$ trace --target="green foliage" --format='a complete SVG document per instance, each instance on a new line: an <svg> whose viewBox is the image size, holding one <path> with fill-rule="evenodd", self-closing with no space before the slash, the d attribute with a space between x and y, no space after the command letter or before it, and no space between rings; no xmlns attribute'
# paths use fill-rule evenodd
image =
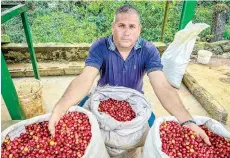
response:
<svg viewBox="0 0 230 158"><path fill-rule="evenodd" d="M199 7L199 5L196 9L194 20L194 22L199 23L205 23L209 25L211 27L206 28L205 30L201 32L199 36L201 36L202 39L204 39L208 38L208 40L211 34L212 16L213 12L210 5L210 7Z"/></svg>
<svg viewBox="0 0 230 158"><path fill-rule="evenodd" d="M224 38L224 39L228 40L226 39L230 40L230 25L226 25L225 27Z"/></svg>
<svg viewBox="0 0 230 158"><path fill-rule="evenodd" d="M36 42L41 42L39 41L46 42L53 42L51 41L60 42L69 42L67 43L76 42L91 42L97 38L96 29L96 25L85 20L77 20L72 16L69 14L61 12L54 12L49 15L47 15L41 16L35 19L32 26L32 30L35 43Z"/></svg>
<svg viewBox="0 0 230 158"><path fill-rule="evenodd" d="M221 12L225 11L229 11L230 9L226 4L218 4L213 7L213 11L218 13Z"/></svg>
<svg viewBox="0 0 230 158"><path fill-rule="evenodd" d="M161 32L165 7L165 1L92 1L26 1L29 9L27 13L32 32L34 42L38 43L49 42L70 42L68 43L86 42L90 43L97 39L111 34L111 27L116 9L120 6L127 3L135 6L141 15L142 32L140 36L147 40L152 41L159 41L161 37ZM173 41L174 36L178 29L181 11L183 5L183 1L174 1L176 0L170 2L170 4L165 32L165 43ZM20 17L17 17L2 25L6 33L12 42L18 43L25 42L25 37ZM194 21L197 22L205 22L211 26L212 16L212 6L218 3L215 1L198 1ZM201 37L211 37L211 27L201 33ZM226 24L225 38L229 37L229 23ZM229 6L229 2L222 2ZM229 15L230 20L230 12Z"/></svg>
<svg viewBox="0 0 230 158"><path fill-rule="evenodd" d="M181 12L183 5L182 1L181 1L174 3L170 4L169 13L167 22L167 26L165 34L165 42L169 42L173 40L174 38L174 36L178 30L179 26L180 14L177 14Z"/></svg>
<svg viewBox="0 0 230 158"><path fill-rule="evenodd" d="M163 19L165 2L161 1L161 2L152 1L154 2L146 2L143 4L141 5L140 3L142 2L136 2L136 8L141 11L142 23L142 32L141 36L147 40L152 41L158 41L160 40L161 32L161 28Z"/></svg>
<svg viewBox="0 0 230 158"><path fill-rule="evenodd" d="M16 17L12 19L3 24L2 23L2 27L5 31L5 32L8 36L11 42L17 43L21 43L26 41L25 32L24 34L23 26L21 20L21 18L20 17Z"/></svg>
<svg viewBox="0 0 230 158"><path fill-rule="evenodd" d="M4 34L1 36L1 42L10 42L10 39L8 35Z"/></svg>

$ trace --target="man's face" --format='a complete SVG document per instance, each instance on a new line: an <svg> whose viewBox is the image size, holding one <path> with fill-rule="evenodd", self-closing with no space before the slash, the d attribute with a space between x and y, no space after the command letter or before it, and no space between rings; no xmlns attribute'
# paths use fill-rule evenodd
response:
<svg viewBox="0 0 230 158"><path fill-rule="evenodd" d="M141 30L141 26L139 22L139 18L137 14L132 12L130 13L121 13L116 16L115 22L113 22L112 29L113 39L115 43L118 48L126 48L131 49L135 44L140 34Z"/></svg>

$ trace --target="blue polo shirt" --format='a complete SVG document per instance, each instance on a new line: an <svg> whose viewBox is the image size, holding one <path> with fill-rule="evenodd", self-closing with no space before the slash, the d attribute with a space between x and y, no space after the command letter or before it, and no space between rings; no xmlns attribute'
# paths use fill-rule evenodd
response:
<svg viewBox="0 0 230 158"><path fill-rule="evenodd" d="M158 71L156 70L162 71L163 66L162 66L159 53L156 47L149 42L141 38L138 39L135 45L132 49L128 57L124 60L117 49L113 41L112 35L107 37L101 38L93 43L89 51L88 57L87 57L85 62L85 66L92 66L98 69L100 73L100 78L97 84L101 86L105 85L118 86L122 86L138 90L139 92L143 93L142 89L143 85L143 78L146 73L153 71Z"/></svg>

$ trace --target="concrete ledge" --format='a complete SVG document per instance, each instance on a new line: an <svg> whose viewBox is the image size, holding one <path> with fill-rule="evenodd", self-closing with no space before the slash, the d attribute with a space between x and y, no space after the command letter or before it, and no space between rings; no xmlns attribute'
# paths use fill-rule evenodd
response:
<svg viewBox="0 0 230 158"><path fill-rule="evenodd" d="M79 75L82 71L84 67L84 62L70 62L66 64L67 63L52 62L54 63L38 63L39 70L40 76L55 76L74 75ZM34 75L32 67L32 65L28 63L21 63L19 67L18 64L8 64L9 71L11 75L13 78L22 77L33 77Z"/></svg>
<svg viewBox="0 0 230 158"><path fill-rule="evenodd" d="M67 75L77 75L81 73L83 69L83 67L77 66L69 66L68 68L64 68L64 74Z"/></svg>
<svg viewBox="0 0 230 158"><path fill-rule="evenodd" d="M210 115L212 118L225 124L226 124L228 116L228 114L227 110L214 99L213 98L211 94L205 89L199 85L195 79L187 72L186 71L183 78L183 82L193 95L200 103L203 107Z"/></svg>

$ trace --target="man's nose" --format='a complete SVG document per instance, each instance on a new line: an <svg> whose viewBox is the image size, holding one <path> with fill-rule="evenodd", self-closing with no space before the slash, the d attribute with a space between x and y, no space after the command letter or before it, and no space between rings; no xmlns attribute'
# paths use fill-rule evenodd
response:
<svg viewBox="0 0 230 158"><path fill-rule="evenodd" d="M128 28L126 28L124 34L125 36L129 36L130 34L130 29Z"/></svg>

